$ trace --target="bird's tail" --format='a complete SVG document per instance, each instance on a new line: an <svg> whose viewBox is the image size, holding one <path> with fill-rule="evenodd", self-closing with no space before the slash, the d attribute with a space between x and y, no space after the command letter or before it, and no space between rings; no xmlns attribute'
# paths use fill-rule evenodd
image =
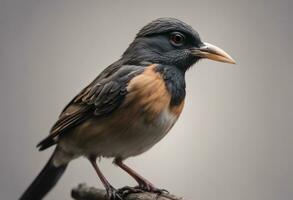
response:
<svg viewBox="0 0 293 200"><path fill-rule="evenodd" d="M56 151L55 151L47 163L39 174L20 198L19 200L40 200L51 190L61 177L65 170L67 166L67 164L58 167L54 166L53 162L53 158Z"/></svg>

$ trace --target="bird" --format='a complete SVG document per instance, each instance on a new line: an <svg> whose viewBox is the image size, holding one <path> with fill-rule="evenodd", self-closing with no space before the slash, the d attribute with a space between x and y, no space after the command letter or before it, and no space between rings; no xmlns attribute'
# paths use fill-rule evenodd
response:
<svg viewBox="0 0 293 200"><path fill-rule="evenodd" d="M113 187L102 173L96 161L100 157L113 158L113 163L131 176L138 184L137 189L152 192L163 191L157 188L149 181L124 163L127 158L137 156L147 151L162 139L168 133L175 123L183 110L186 92L185 72L199 60L206 59L227 63L235 64L234 59L219 47L202 41L197 31L183 21L173 18L159 18L152 21L140 29L132 42L118 60L104 69L94 80L79 93L65 106L58 119L51 129L50 134L37 145L40 151L54 146L55 148L48 162L31 184L21 196L19 200L41 200L55 185L66 169L70 161L83 156L89 160L106 190L107 199L123 199L119 190Z"/></svg>

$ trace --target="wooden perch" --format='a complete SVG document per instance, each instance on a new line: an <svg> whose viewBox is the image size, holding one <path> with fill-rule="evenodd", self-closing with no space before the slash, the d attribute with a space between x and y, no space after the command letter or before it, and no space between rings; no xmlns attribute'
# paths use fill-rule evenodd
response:
<svg viewBox="0 0 293 200"><path fill-rule="evenodd" d="M89 187L85 184L79 184L76 188L72 189L71 195L73 199L78 200L109 200L105 197L106 191L102 189L98 189L93 187ZM164 193L162 194L147 192L141 192L137 193L130 193L124 196L123 195L124 200L183 200L183 198L174 196L174 195Z"/></svg>

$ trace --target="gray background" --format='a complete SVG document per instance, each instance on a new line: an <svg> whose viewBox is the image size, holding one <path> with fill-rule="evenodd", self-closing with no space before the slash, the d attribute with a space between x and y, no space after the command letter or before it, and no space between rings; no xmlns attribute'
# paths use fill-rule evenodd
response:
<svg viewBox="0 0 293 200"><path fill-rule="evenodd" d="M187 73L187 95L186 106L180 119L168 136L147 153L126 161L159 187L163 187L178 195L195 200L293 200L293 120L293 79L292 60L293 54L292 41L293 29L292 24L293 16L291 0L277 1L268 0L240 1L233 0L177 1L86 1L76 0L32 1L0 0L0 92L1 96L0 113L1 138L0 143L0 198L8 200L17 199L47 161L52 149L39 153L34 146L49 133L48 132L64 105L99 73L105 67L117 60L142 26L154 19L167 16L178 18L188 23L198 30L204 41L220 46L232 55L237 62L236 66L208 61L202 61ZM82 182L102 187L88 161L82 158L71 163L66 174L46 199L69 199L70 188ZM133 181L123 172L112 165L110 160L102 159L101 168L109 179L115 186L134 185Z"/></svg>

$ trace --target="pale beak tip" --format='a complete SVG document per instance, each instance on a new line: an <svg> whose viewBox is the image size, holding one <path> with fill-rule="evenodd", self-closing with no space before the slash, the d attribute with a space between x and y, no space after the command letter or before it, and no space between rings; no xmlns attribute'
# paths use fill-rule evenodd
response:
<svg viewBox="0 0 293 200"><path fill-rule="evenodd" d="M226 63L232 64L236 64L236 61L232 58L230 57L229 61Z"/></svg>

